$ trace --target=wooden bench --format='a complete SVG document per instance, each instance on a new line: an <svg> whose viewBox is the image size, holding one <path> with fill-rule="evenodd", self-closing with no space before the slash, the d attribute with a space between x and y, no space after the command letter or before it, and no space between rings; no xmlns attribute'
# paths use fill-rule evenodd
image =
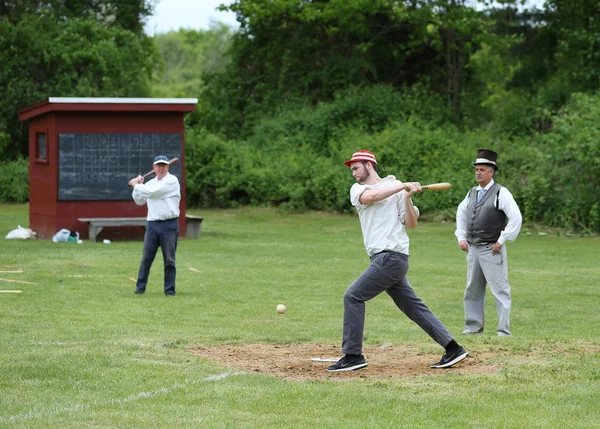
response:
<svg viewBox="0 0 600 429"><path fill-rule="evenodd" d="M104 227L137 226L146 227L146 217L117 217L113 218L78 218L79 221L88 224L89 230L88 236L90 241L95 242L97 235L101 232ZM186 215L186 238L199 238L203 217L192 215Z"/></svg>

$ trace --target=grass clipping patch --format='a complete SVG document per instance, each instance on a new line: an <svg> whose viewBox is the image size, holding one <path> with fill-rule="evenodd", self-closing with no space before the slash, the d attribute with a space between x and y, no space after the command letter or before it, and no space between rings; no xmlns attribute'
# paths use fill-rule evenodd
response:
<svg viewBox="0 0 600 429"><path fill-rule="evenodd" d="M341 357L340 347L335 345L303 344L249 344L245 345L228 345L188 349L191 354L217 362L222 366L250 373L261 373L273 375L284 379L297 381L310 380L351 379L361 378L382 379L409 378L423 376L434 376L448 374L474 374L493 373L499 371L503 365L493 362L498 355L490 353L472 353L464 360L452 368L444 369L433 369L428 366L440 360L443 353L443 349L437 354L423 352L421 348L405 346L364 346L364 353L368 363L367 367L361 370L330 373L325 369L334 362L313 361L312 358L337 359Z"/></svg>

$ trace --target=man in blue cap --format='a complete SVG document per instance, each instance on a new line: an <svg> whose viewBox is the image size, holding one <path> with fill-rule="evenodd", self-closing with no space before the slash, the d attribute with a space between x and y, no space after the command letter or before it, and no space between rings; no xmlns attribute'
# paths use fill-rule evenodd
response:
<svg viewBox="0 0 600 429"><path fill-rule="evenodd" d="M180 202L181 198L180 185L177 177L169 173L169 159L163 155L155 156L153 167L156 177L144 184L144 178L140 175L128 182L133 188L132 197L137 205L147 205L148 209L147 216L147 222L142 259L136 284L135 294L141 294L145 292L151 266L159 247L161 247L164 261L164 293L168 296L175 296L176 262L175 257L179 232Z"/></svg>

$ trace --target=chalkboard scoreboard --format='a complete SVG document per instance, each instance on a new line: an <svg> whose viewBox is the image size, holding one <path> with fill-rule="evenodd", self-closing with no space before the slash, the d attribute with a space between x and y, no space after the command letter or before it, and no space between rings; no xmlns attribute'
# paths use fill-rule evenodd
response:
<svg viewBox="0 0 600 429"><path fill-rule="evenodd" d="M154 156L165 155L170 159L177 157L181 159L182 139L180 134L150 134L146 133L114 134L97 133L93 134L73 134L61 133L59 137L59 166L58 199L63 201L80 200L132 200L132 190L128 185L129 179L152 170ZM169 172L178 177L181 183L181 165L177 163L169 168Z"/></svg>

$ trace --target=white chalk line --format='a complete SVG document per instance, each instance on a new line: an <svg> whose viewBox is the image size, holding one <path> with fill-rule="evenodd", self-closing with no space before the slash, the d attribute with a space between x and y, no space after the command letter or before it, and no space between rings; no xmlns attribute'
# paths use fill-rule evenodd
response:
<svg viewBox="0 0 600 429"><path fill-rule="evenodd" d="M93 408L91 407L102 406L121 405L143 399L151 398L162 394L166 394L178 389L191 385L199 384L204 382L219 381L231 376L245 374L242 372L227 372L211 376L199 380L186 380L182 383L177 382L170 386L147 392L142 392L122 398L118 398L99 401L94 401L88 404L82 404L69 407L59 408L49 411L39 411L31 410L24 414L10 416L4 418L0 416L0 423L8 423L23 420L46 417L58 414L80 411Z"/></svg>
<svg viewBox="0 0 600 429"><path fill-rule="evenodd" d="M127 360L134 362L136 362L140 364L148 365L171 366L181 367L189 365L185 362L175 362L156 360L147 359L139 358L130 358Z"/></svg>
<svg viewBox="0 0 600 429"><path fill-rule="evenodd" d="M71 341L67 342L61 341L15 341L10 344L20 346L26 345L37 346L87 346L90 344L98 345L99 343L90 340L88 341ZM139 341L117 341L108 340L100 342L107 346L134 346L142 348L164 348L166 343L158 343L152 344Z"/></svg>

